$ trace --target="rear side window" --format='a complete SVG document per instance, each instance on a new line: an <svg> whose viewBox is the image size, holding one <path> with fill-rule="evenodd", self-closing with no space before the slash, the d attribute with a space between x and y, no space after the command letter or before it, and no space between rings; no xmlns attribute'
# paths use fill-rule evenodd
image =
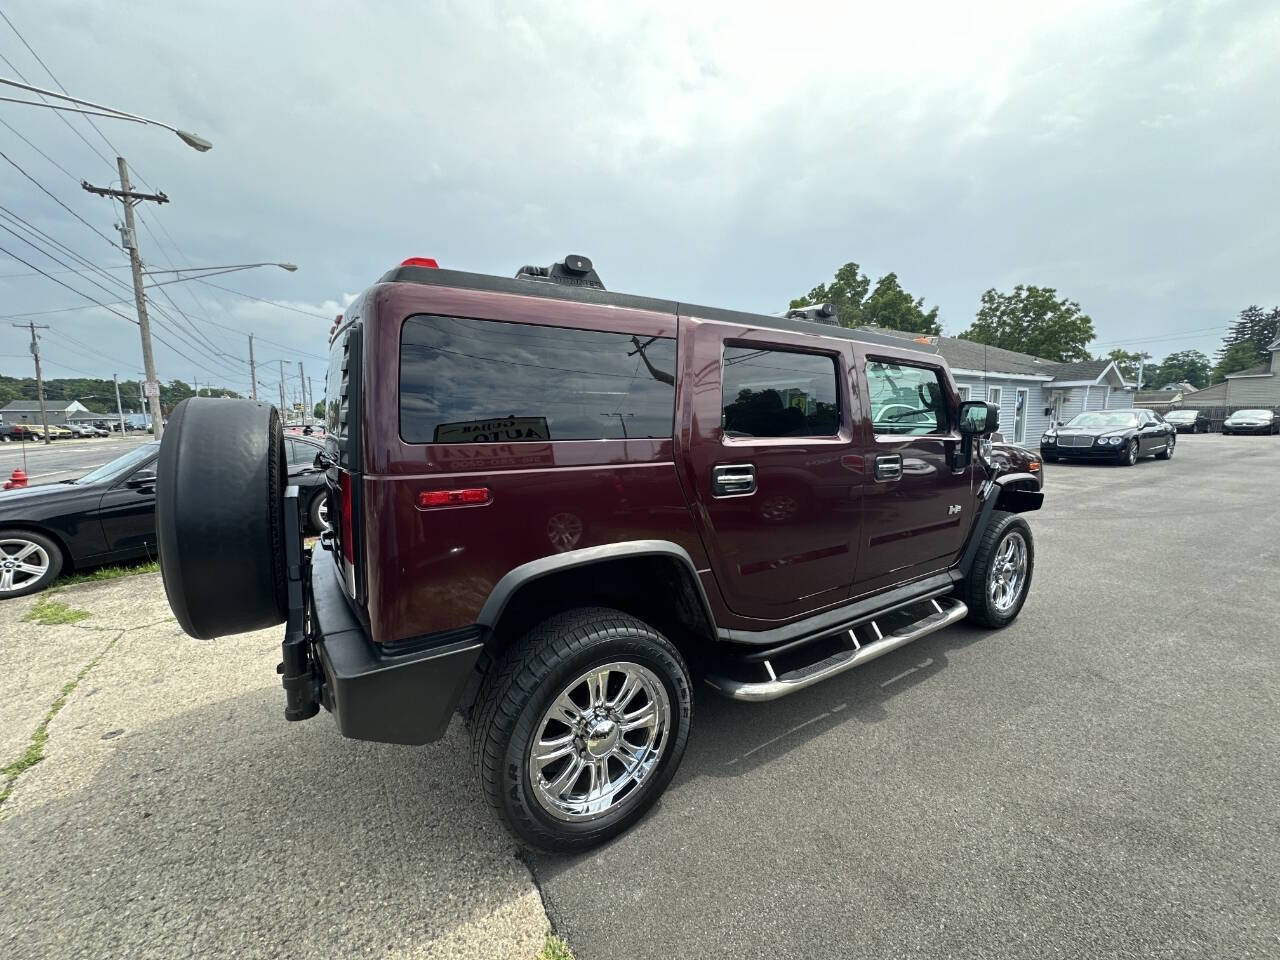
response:
<svg viewBox="0 0 1280 960"><path fill-rule="evenodd" d="M946 431L948 423L947 408L939 371L933 368L920 367L888 361L868 361L866 368L873 427L875 434L922 435Z"/></svg>
<svg viewBox="0 0 1280 960"><path fill-rule="evenodd" d="M671 438L674 415L676 345L674 339L453 317L416 316L404 321L400 352L400 433L408 443L457 443L654 438Z"/></svg>
<svg viewBox="0 0 1280 960"><path fill-rule="evenodd" d="M779 350L729 346L724 349L722 375L722 424L726 437L829 437L839 433L838 371L833 357Z"/></svg>

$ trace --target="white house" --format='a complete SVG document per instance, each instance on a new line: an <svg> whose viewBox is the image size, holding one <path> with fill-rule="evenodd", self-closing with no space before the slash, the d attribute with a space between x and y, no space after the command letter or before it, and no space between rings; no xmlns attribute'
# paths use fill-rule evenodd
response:
<svg viewBox="0 0 1280 960"><path fill-rule="evenodd" d="M21 400L11 402L0 409L0 418L5 423L9 424L26 422L34 424L40 422L41 417L39 400ZM50 424L65 424L79 414L87 414L91 412L77 400L56 400L46 399L45 404L47 418Z"/></svg>
<svg viewBox="0 0 1280 960"><path fill-rule="evenodd" d="M1267 362L1259 366L1226 375L1225 381L1202 389L1189 396L1184 397L1184 406L1196 408L1221 408L1240 409L1253 407L1257 408L1280 409L1280 336L1268 346L1269 356Z"/></svg>

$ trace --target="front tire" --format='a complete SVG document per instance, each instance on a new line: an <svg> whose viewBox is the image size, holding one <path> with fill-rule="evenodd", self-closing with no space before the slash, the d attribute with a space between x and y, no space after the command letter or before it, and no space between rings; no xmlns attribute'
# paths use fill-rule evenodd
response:
<svg viewBox="0 0 1280 960"><path fill-rule="evenodd" d="M22 529L0 530L0 600L25 596L45 589L58 577L63 565L63 555L58 545L44 534Z"/></svg>
<svg viewBox="0 0 1280 960"><path fill-rule="evenodd" d="M1139 458L1139 441L1135 438L1130 440L1126 448L1121 454L1120 464L1124 466L1134 466L1137 462Z"/></svg>
<svg viewBox="0 0 1280 960"><path fill-rule="evenodd" d="M1170 435L1166 447L1156 455L1156 458L1162 460L1168 460L1173 457L1176 440L1176 436Z"/></svg>
<svg viewBox="0 0 1280 960"><path fill-rule="evenodd" d="M627 830L656 802L676 771L686 746L692 711L691 683L688 670L678 650L651 626L627 614L607 608L585 608L556 615L534 628L494 663L481 684L472 715L471 734L472 752L484 796L514 834L529 844L547 851L572 852L595 846Z"/></svg>
<svg viewBox="0 0 1280 960"><path fill-rule="evenodd" d="M1030 589L1034 566L1034 546L1030 527L1019 515L1002 511L995 511L984 531L973 563L962 589L962 596L969 610L967 620L988 628L1002 628L1018 617Z"/></svg>

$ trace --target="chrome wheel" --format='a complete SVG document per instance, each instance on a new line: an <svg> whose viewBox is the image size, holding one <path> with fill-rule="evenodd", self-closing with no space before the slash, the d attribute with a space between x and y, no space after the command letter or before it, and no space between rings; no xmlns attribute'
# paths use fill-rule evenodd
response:
<svg viewBox="0 0 1280 960"><path fill-rule="evenodd" d="M20 590L27 587L47 574L49 569L50 557L41 545L26 539L16 538L7 538L0 541L0 594Z"/></svg>
<svg viewBox="0 0 1280 960"><path fill-rule="evenodd" d="M1167 447L1165 452L1166 454L1166 459L1173 457L1176 440L1175 437L1171 435L1168 439Z"/></svg>
<svg viewBox="0 0 1280 960"><path fill-rule="evenodd" d="M1006 613L1015 605L1025 585L1028 561L1027 543L1019 531L1010 531L1000 543L992 563L988 584L988 593L993 607L1000 613Z"/></svg>
<svg viewBox="0 0 1280 960"><path fill-rule="evenodd" d="M665 686L650 669L632 662L614 662L593 668L576 679L557 696L540 720L527 759L528 776L538 803L549 815L564 821L586 821L605 814L639 793L640 786L656 768L663 755L671 722L671 705Z"/></svg>
<svg viewBox="0 0 1280 960"><path fill-rule="evenodd" d="M328 499L327 495L321 494L319 503L316 515L321 531L325 531L329 530L328 513Z"/></svg>
<svg viewBox="0 0 1280 960"><path fill-rule="evenodd" d="M1127 461L1129 465L1135 465L1138 459L1139 446L1138 441L1135 439L1130 441L1128 450Z"/></svg>

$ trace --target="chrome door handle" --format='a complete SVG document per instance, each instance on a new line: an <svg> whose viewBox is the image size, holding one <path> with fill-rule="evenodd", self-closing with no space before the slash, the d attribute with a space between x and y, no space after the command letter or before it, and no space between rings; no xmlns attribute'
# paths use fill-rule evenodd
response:
<svg viewBox="0 0 1280 960"><path fill-rule="evenodd" d="M756 478L754 464L725 464L712 467L711 482L712 496L718 498L750 495L756 491Z"/></svg>
<svg viewBox="0 0 1280 960"><path fill-rule="evenodd" d="M875 481L887 481L899 479L902 474L902 457L898 454L880 455L876 457L874 471Z"/></svg>

